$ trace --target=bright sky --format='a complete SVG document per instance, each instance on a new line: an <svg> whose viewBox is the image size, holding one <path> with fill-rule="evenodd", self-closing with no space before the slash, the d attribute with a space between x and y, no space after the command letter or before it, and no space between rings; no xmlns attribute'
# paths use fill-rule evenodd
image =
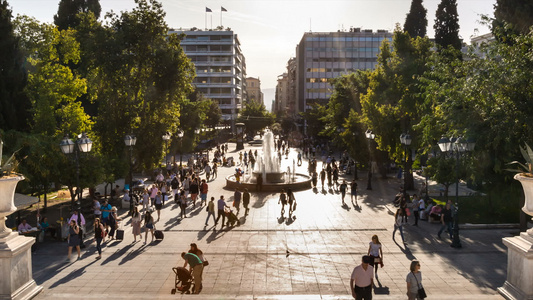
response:
<svg viewBox="0 0 533 300"><path fill-rule="evenodd" d="M260 77L262 90L265 94L265 104L270 110L270 103L274 98L274 90L277 80L277 76L285 72L288 59L295 56L295 48L305 31L329 32L356 27L375 30L380 29L393 30L397 22L403 27L412 0L223 0L160 0L167 14L166 21L171 28L205 28L206 18L205 7L209 7L213 12L207 14L207 28L214 28L221 23L221 5L228 11L222 14L222 26L231 28L239 37L247 65L247 77ZM479 23L480 15L493 15L495 0L458 0L458 9L460 29L460 35L468 44L471 36L476 35L476 28L479 35L490 32L488 28ZM8 0L14 15L21 14L32 16L43 22L53 22L53 15L57 13L59 0ZM103 15L112 10L118 12L132 9L135 5L134 0L100 0ZM424 0L423 4L428 11L428 36L434 37L433 27L436 9L441 0Z"/></svg>

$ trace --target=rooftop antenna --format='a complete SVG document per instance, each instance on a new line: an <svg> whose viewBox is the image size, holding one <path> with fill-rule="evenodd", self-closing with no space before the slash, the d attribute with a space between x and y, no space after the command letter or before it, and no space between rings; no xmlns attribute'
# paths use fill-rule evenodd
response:
<svg viewBox="0 0 533 300"><path fill-rule="evenodd" d="M309 32L312 32L311 19L310 17L310 28Z"/></svg>

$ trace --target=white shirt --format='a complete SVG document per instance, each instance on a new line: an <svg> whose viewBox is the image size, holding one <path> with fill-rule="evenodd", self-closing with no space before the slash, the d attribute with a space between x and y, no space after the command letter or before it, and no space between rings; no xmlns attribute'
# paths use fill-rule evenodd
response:
<svg viewBox="0 0 533 300"><path fill-rule="evenodd" d="M376 244L372 242L369 243L370 247L370 251L369 255L376 257L380 256L379 249L381 248L381 244Z"/></svg>
<svg viewBox="0 0 533 300"><path fill-rule="evenodd" d="M101 209L100 211L101 205L99 201L95 201L94 204L94 214L97 215L101 215Z"/></svg>
<svg viewBox="0 0 533 300"><path fill-rule="evenodd" d="M75 219L76 224L79 225L81 224L79 224L78 223L78 215L76 214L74 214L69 218L68 223L69 225L73 219L74 221ZM81 223L82 226L86 224L85 221L85 219L81 213L79 213L80 218L81 222Z"/></svg>
<svg viewBox="0 0 533 300"><path fill-rule="evenodd" d="M373 278L374 275L373 270L374 268L372 266L368 265L366 272L362 266L363 265L358 265L360 266L355 267L352 273L351 278L353 281L354 279L355 286L362 287L366 287L370 285L371 285Z"/></svg>

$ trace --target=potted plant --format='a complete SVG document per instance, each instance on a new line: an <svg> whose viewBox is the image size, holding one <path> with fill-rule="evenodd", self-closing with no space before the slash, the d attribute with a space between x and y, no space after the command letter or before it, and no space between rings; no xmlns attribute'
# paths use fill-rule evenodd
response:
<svg viewBox="0 0 533 300"><path fill-rule="evenodd" d="M15 172L19 162L15 158L15 153L11 154L10 158L3 163L2 158L3 141L0 138L0 238L4 237L10 234L11 230L5 227L5 217L16 211L16 207L14 204L14 195L16 187L19 181L24 180L22 175Z"/></svg>
<svg viewBox="0 0 533 300"><path fill-rule="evenodd" d="M506 170L518 173L514 177L514 179L519 181L522 185L524 191L525 197L525 204L522 209L527 215L533 216L533 151L530 146L526 143L525 147L519 147L525 161L524 163L518 161L514 161L508 164L514 165L518 165L519 168L515 169L508 169ZM533 230L529 230L528 233L533 236Z"/></svg>

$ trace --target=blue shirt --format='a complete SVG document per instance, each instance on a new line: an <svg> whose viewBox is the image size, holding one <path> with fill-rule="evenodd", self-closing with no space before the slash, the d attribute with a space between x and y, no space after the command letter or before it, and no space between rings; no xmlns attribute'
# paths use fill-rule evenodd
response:
<svg viewBox="0 0 533 300"><path fill-rule="evenodd" d="M109 203L106 205L101 206L102 213L102 217L103 219L107 219L110 212L112 208L112 207ZM104 211L104 210L108 210L109 211Z"/></svg>

